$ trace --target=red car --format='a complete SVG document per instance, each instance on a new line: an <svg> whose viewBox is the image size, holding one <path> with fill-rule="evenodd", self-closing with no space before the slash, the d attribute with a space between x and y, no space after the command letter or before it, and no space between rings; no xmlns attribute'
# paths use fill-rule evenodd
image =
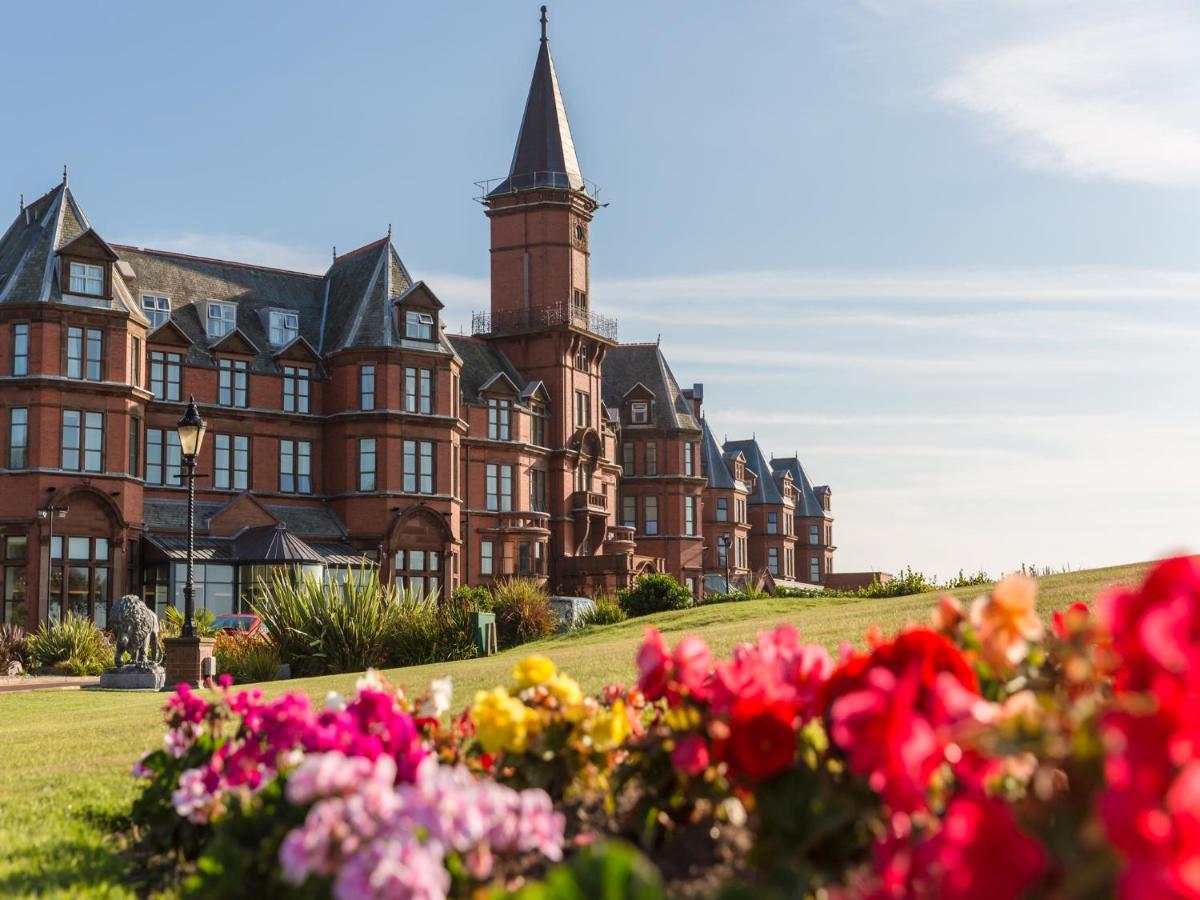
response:
<svg viewBox="0 0 1200 900"><path fill-rule="evenodd" d="M217 630L228 633L243 633L253 635L264 635L268 633L259 616L255 614L228 614L216 617L213 621L213 625Z"/></svg>

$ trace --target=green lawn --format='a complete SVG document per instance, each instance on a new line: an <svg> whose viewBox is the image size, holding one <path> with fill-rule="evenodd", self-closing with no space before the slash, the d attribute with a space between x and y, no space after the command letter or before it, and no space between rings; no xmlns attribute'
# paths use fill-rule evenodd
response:
<svg viewBox="0 0 1200 900"><path fill-rule="evenodd" d="M129 770L143 751L160 744L162 695L53 690L0 696L0 897L40 895L111 897L131 897L124 860L110 835L109 823L127 810L135 789ZM454 675L456 709L466 704L476 689L508 681L514 657L536 650L547 654L591 691L615 680L630 681L634 675L634 654L644 626L652 623L666 634L701 633L719 654L779 622L793 622L805 637L834 648L843 641L860 641L866 628L875 623L888 633L911 621L927 622L934 594L891 599L825 601L773 599L718 605L660 615L558 637L490 658L389 671L388 679L419 691L433 676ZM1044 616L1078 599L1089 599L1107 583L1135 580L1145 565L1132 565L1042 577L1040 607ZM356 675L342 675L269 684L267 694L302 689L318 700L331 690L351 691ZM968 600L983 590L972 588L953 592Z"/></svg>

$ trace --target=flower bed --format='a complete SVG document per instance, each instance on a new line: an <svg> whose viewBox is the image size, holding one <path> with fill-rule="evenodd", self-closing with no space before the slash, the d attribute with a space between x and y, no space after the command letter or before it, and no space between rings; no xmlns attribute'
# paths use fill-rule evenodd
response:
<svg viewBox="0 0 1200 900"><path fill-rule="evenodd" d="M320 710L298 693L270 701L222 686L211 698L180 688L167 704L165 748L145 755L135 770L146 782L133 812L143 851L168 857L186 893L429 898L511 891L528 898L607 896L804 896L893 898L1124 897L1200 897L1200 563L1178 558L1158 565L1139 589L1117 589L1055 616L1048 630L1035 613L1036 582L1011 576L967 608L944 597L927 627L910 626L895 636L868 633L865 649L830 653L784 625L716 660L702 639L686 636L672 648L651 628L638 654L638 685L612 685L593 698L543 656L518 661L509 684L478 692L467 709L453 717L448 679L413 698L368 673L351 699L331 695ZM619 841L639 845L654 862L639 857Z"/></svg>

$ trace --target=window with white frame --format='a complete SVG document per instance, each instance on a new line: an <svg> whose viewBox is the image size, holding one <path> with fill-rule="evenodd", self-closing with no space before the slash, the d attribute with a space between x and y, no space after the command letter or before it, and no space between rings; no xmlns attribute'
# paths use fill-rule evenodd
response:
<svg viewBox="0 0 1200 900"><path fill-rule="evenodd" d="M16 376L24 376L28 374L29 364L30 323L17 323L12 326L12 352L11 375Z"/></svg>
<svg viewBox="0 0 1200 900"><path fill-rule="evenodd" d="M62 414L61 455L61 468L74 471L97 472L102 471L102 459L104 424L104 413L98 412L63 409Z"/></svg>
<svg viewBox="0 0 1200 900"><path fill-rule="evenodd" d="M104 266L71 261L69 265L69 289L71 293L98 296L102 296L104 292Z"/></svg>
<svg viewBox="0 0 1200 900"><path fill-rule="evenodd" d="M512 466L507 464L486 464L486 502L488 511L512 511Z"/></svg>
<svg viewBox="0 0 1200 900"><path fill-rule="evenodd" d="M511 401L506 399L489 398L488 403L488 438L494 440L511 440Z"/></svg>
<svg viewBox="0 0 1200 900"><path fill-rule="evenodd" d="M433 340L434 318L430 312L408 311L405 315L405 334L407 338L427 341Z"/></svg>
<svg viewBox="0 0 1200 900"><path fill-rule="evenodd" d="M307 494L312 492L311 471L311 441L280 440L280 451L279 490L284 493L298 493Z"/></svg>
<svg viewBox="0 0 1200 900"><path fill-rule="evenodd" d="M246 361L222 359L218 361L219 375L219 384L218 401L222 406L244 408L248 406L248 367Z"/></svg>
<svg viewBox="0 0 1200 900"><path fill-rule="evenodd" d="M430 441L404 440L403 445L403 490L409 493L434 494L434 444Z"/></svg>
<svg viewBox="0 0 1200 900"><path fill-rule="evenodd" d="M28 408L11 408L9 412L9 452L8 463L10 468L16 469L23 468L27 465L28 452Z"/></svg>
<svg viewBox="0 0 1200 900"><path fill-rule="evenodd" d="M181 377L182 357L180 353L174 353L159 351L150 351L150 389L156 400L173 401L181 401Z"/></svg>
<svg viewBox="0 0 1200 900"><path fill-rule="evenodd" d="M66 376L72 379L96 381L101 380L103 372L103 334L102 330L72 326L67 328L66 365Z"/></svg>
<svg viewBox="0 0 1200 900"><path fill-rule="evenodd" d="M630 406L631 424L646 424L648 421L649 403L645 401L633 401Z"/></svg>
<svg viewBox="0 0 1200 900"><path fill-rule="evenodd" d="M590 427L591 423L591 413L590 394L585 391L575 391L575 428L581 428Z"/></svg>
<svg viewBox="0 0 1200 900"><path fill-rule="evenodd" d="M146 433L145 478L147 484L154 485L180 486L182 482L181 474L182 458L178 434L175 429L157 429L147 428Z"/></svg>
<svg viewBox="0 0 1200 900"><path fill-rule="evenodd" d="M773 547L768 548L767 563L767 567L770 574L774 576L779 576L779 553L778 548Z"/></svg>
<svg viewBox="0 0 1200 900"><path fill-rule="evenodd" d="M158 328L169 320L171 315L170 298L164 295L143 293L142 298L142 308L150 323L151 330Z"/></svg>
<svg viewBox="0 0 1200 900"><path fill-rule="evenodd" d="M214 436L214 458L213 485L216 489L229 490L247 490L249 486L249 436L218 434Z"/></svg>
<svg viewBox="0 0 1200 900"><path fill-rule="evenodd" d="M285 412L310 413L310 392L311 370L305 367L283 366L283 408Z"/></svg>
<svg viewBox="0 0 1200 900"><path fill-rule="evenodd" d="M298 313L284 310L269 310L269 342L274 346L285 346L297 338L299 331L299 318Z"/></svg>
<svg viewBox="0 0 1200 900"><path fill-rule="evenodd" d="M684 450L684 475L690 477L696 475L695 468L696 444L692 442L685 442L683 446Z"/></svg>
<svg viewBox="0 0 1200 900"><path fill-rule="evenodd" d="M697 498L693 496L688 496L684 498L684 535L693 536L696 534L696 520Z"/></svg>
<svg viewBox="0 0 1200 900"><path fill-rule="evenodd" d="M480 570L482 575L489 576L494 575L494 543L491 541L481 541L480 548Z"/></svg>
<svg viewBox="0 0 1200 900"><path fill-rule="evenodd" d="M658 502L658 497L653 495L648 495L643 497L643 532L648 535L656 535L659 531Z"/></svg>
<svg viewBox="0 0 1200 900"><path fill-rule="evenodd" d="M374 491L376 487L376 440L372 438L359 438L358 464L359 476L359 491Z"/></svg>
<svg viewBox="0 0 1200 900"><path fill-rule="evenodd" d="M419 549L396 550L395 559L395 576L396 584L410 590L418 597L431 597L441 589L441 561L442 555L440 551Z"/></svg>
<svg viewBox="0 0 1200 900"><path fill-rule="evenodd" d="M432 370L425 368L405 367L405 410L412 413L429 414L433 413L432 394Z"/></svg>
<svg viewBox="0 0 1200 900"><path fill-rule="evenodd" d="M233 331L236 326L236 306L232 303L217 301L207 301L207 334L210 339L219 339Z"/></svg>
<svg viewBox="0 0 1200 900"><path fill-rule="evenodd" d="M375 410L375 365L365 365L360 367L360 408L365 411Z"/></svg>
<svg viewBox="0 0 1200 900"><path fill-rule="evenodd" d="M816 557L812 557L810 560L810 582L815 583L820 581L820 560Z"/></svg>

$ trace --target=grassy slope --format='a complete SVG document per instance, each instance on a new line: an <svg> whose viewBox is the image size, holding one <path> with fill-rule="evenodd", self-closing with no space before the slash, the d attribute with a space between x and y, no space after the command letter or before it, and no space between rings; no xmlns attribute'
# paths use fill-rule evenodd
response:
<svg viewBox="0 0 1200 900"><path fill-rule="evenodd" d="M0 695L0 896L39 894L106 896L130 896L123 877L123 861L107 835L106 818L126 812L134 791L129 769L141 753L161 742L161 695L74 691L46 691ZM877 624L888 634L910 621L926 621L934 596L920 595L895 599L822 601L774 599L720 605L660 615L555 638L492 658L390 671L389 680L420 690L431 678L453 673L457 707L466 704L476 689L508 681L514 657L536 650L547 654L590 691L612 681L633 679L635 650L644 626L652 623L666 634L701 633L719 654L763 629L785 621L794 623L805 637L833 648L842 641L859 641L869 624ZM1041 578L1040 611L1045 615L1078 599L1089 599L1109 582L1134 580L1144 566L1132 565ZM342 675L267 685L268 695L300 688L319 700L329 690L352 691L355 675ZM954 592L965 599L983 590L972 588Z"/></svg>

